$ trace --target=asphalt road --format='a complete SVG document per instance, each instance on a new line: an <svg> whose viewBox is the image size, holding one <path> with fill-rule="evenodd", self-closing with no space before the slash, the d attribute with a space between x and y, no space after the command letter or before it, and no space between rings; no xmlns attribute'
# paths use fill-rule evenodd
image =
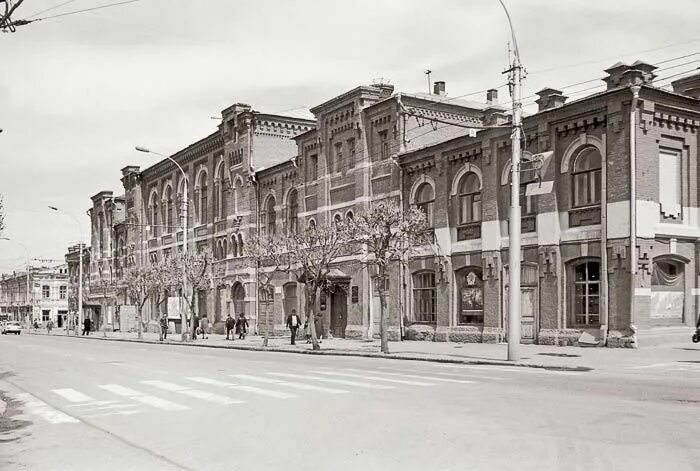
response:
<svg viewBox="0 0 700 471"><path fill-rule="evenodd" d="M424 362L236 351L21 335L0 337L0 394L9 399L7 415L0 422L0 469L7 470L383 470L699 470L700 466L700 364L680 369L655 365L578 373L498 366L458 366Z"/></svg>

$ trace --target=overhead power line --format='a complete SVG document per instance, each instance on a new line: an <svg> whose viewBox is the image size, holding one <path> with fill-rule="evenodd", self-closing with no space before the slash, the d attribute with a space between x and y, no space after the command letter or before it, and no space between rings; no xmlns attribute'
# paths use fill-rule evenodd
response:
<svg viewBox="0 0 700 471"><path fill-rule="evenodd" d="M75 1L76 0L69 0L64 2L46 9L42 10L31 15L25 18L26 20L37 17L38 16L45 13L61 7L71 3Z"/></svg>

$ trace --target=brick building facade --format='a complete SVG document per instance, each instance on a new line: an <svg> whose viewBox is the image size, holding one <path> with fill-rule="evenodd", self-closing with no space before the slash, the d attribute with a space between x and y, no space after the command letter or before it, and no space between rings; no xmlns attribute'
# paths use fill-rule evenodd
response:
<svg viewBox="0 0 700 471"><path fill-rule="evenodd" d="M315 121L254 112L249 105L237 104L223 111L219 130L172 156L186 170L190 184L190 247L212 252L219 286L200 294L196 309L219 325L228 313L245 312L261 330L263 323L280 333L290 309L304 310L301 289L290 274L276 277L270 318L258 317L257 274L244 249L251 234L282 234L308 224L349 218L376 199L389 198L426 210L434 235L434 243L416 249L407 264L395 264L389 284L390 335L424 339L493 342L504 339L507 312L510 121L508 108L497 104L497 90L490 90L484 103L448 98L440 81L432 94L395 93L391 85L360 86L312 108ZM576 342L584 332L594 341L613 346L631 344L631 328L691 324L696 319L698 215L697 131L700 120L697 79L675 82L673 92L653 87L653 66L639 62L631 65L617 64L606 71L608 90L570 103L557 89L539 91L539 112L524 118L524 149L531 160L523 165L523 269L523 341L551 344ZM176 167L166 159L147 169L128 167L122 170L124 197L105 192L93 196L93 246L90 267L91 283L110 272L118 282L125 266L167 256L182 246L182 181ZM379 302L371 273L351 256L338 260L329 278L334 289L321 294L322 334L358 338L378 334Z"/></svg>
<svg viewBox="0 0 700 471"><path fill-rule="evenodd" d="M63 327L68 315L69 279L66 265L52 267L30 267L28 271L0 275L0 320L16 320L22 322L27 329L36 321L43 327L50 319L54 323L54 327Z"/></svg>

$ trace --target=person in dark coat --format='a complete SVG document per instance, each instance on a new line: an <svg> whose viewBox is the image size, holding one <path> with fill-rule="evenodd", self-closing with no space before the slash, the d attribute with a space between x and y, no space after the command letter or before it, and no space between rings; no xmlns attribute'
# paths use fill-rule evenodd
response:
<svg viewBox="0 0 700 471"><path fill-rule="evenodd" d="M286 323L286 327L290 329L291 333L291 345L295 345L297 331L301 323L299 316L297 314L295 309L292 309L291 314L287 318Z"/></svg>
<svg viewBox="0 0 700 471"><path fill-rule="evenodd" d="M246 318L244 313L241 313L239 319L237 319L236 324L236 334L240 335L239 336L239 339L245 339L245 335L247 334L247 330L249 326L248 324L248 320Z"/></svg>
<svg viewBox="0 0 700 471"><path fill-rule="evenodd" d="M196 340L197 338L197 332L199 328L199 316L195 314L192 317L191 327L192 331L192 340Z"/></svg>
<svg viewBox="0 0 700 471"><path fill-rule="evenodd" d="M88 317L86 317L83 322L83 329L82 336L89 335L91 327L91 319Z"/></svg>
<svg viewBox="0 0 700 471"><path fill-rule="evenodd" d="M236 321L232 318L230 314L229 313L225 322L226 332L226 339L229 340L229 336L231 337L231 341L235 339L235 336L232 331L236 328L235 327Z"/></svg>
<svg viewBox="0 0 700 471"><path fill-rule="evenodd" d="M160 321L160 341L166 340L167 339L168 329L168 319L166 315L165 314L161 316Z"/></svg>

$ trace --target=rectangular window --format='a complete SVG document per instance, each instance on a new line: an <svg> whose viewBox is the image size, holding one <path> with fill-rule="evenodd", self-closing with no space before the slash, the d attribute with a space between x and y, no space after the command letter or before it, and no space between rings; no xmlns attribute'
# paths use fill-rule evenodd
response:
<svg viewBox="0 0 700 471"><path fill-rule="evenodd" d="M416 322L435 322L436 318L436 298L435 275L433 272L424 272L413 275L414 284L413 288L414 306L414 316Z"/></svg>
<svg viewBox="0 0 700 471"><path fill-rule="evenodd" d="M348 143L349 154L349 158L348 167L351 168L355 168L356 152L355 139L350 139L346 142Z"/></svg>
<svg viewBox="0 0 700 471"><path fill-rule="evenodd" d="M309 180L316 180L318 177L318 155L312 155L309 160L308 164L309 172Z"/></svg>
<svg viewBox="0 0 700 471"><path fill-rule="evenodd" d="M345 170L344 165L344 159L342 146L342 142L335 143L335 172L341 172Z"/></svg>
<svg viewBox="0 0 700 471"><path fill-rule="evenodd" d="M669 218L678 218L681 214L681 158L678 152L662 150L659 154L659 199L663 216Z"/></svg>
<svg viewBox="0 0 700 471"><path fill-rule="evenodd" d="M43 299L49 299L50 297L50 287L47 285L43 285L42 288L42 295Z"/></svg>
<svg viewBox="0 0 700 471"><path fill-rule="evenodd" d="M384 130L379 133L380 143L380 155L382 160L388 159L389 155L389 148L388 135L388 131Z"/></svg>
<svg viewBox="0 0 700 471"><path fill-rule="evenodd" d="M48 322L50 319L50 310L42 310L42 321L44 322Z"/></svg>
<svg viewBox="0 0 700 471"><path fill-rule="evenodd" d="M59 291L61 301L67 298L67 287L65 286L60 286Z"/></svg>

